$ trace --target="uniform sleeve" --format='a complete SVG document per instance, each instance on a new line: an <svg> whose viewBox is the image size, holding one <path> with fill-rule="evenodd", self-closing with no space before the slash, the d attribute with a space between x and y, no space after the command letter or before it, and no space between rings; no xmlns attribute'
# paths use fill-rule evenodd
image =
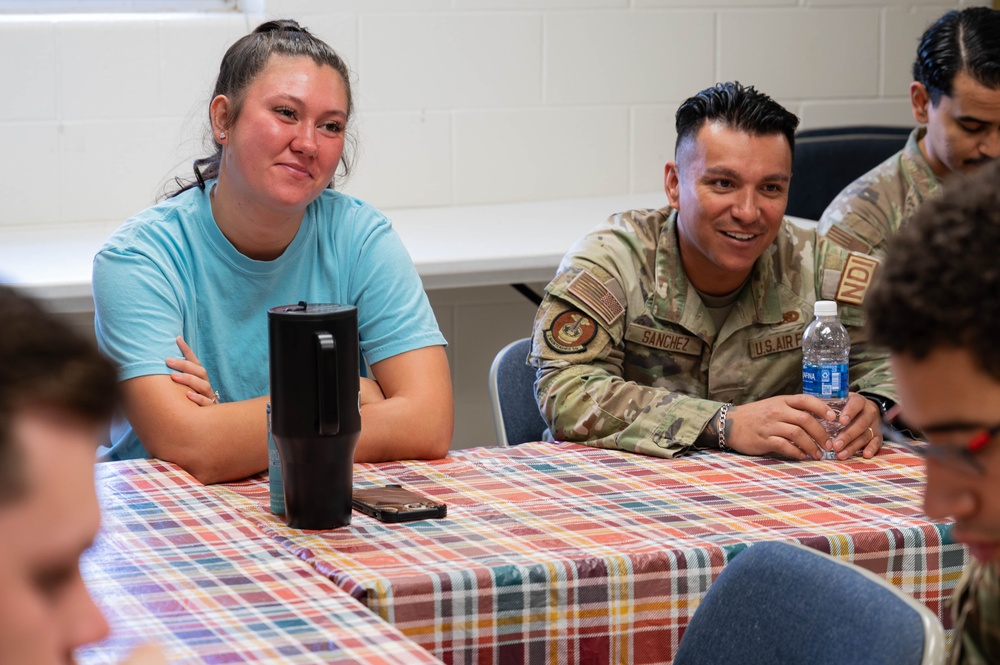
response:
<svg viewBox="0 0 1000 665"><path fill-rule="evenodd" d="M623 335L628 315L621 303L622 284L608 271L594 265L577 265L565 270L549 284L534 323L532 350L528 361L537 369L536 396L540 409L554 439L663 457L674 457L687 451L722 404L662 388L643 385L623 378L625 351Z"/></svg>
<svg viewBox="0 0 1000 665"><path fill-rule="evenodd" d="M859 181L849 186L834 199L821 216L818 227L820 233L838 245L850 251L884 256L887 248L892 226L891 221L878 202L882 197L876 188L863 181Z"/></svg>
<svg viewBox="0 0 1000 665"><path fill-rule="evenodd" d="M870 393L884 397L895 402L899 401L890 368L888 351L870 343L863 321L863 313L857 308L851 308L856 310L856 316L846 311L843 320L851 338L851 347L849 369L851 392Z"/></svg>
<svg viewBox="0 0 1000 665"><path fill-rule="evenodd" d="M888 350L874 345L869 340L862 304L868 290L876 276L880 263L876 258L853 252L847 252L841 247L829 242L829 238L820 238L818 246L819 268L817 275L820 281L818 288L822 298L837 301L839 318L847 329L851 340L851 347L849 365L850 391L877 394L898 403L898 398L890 367Z"/></svg>

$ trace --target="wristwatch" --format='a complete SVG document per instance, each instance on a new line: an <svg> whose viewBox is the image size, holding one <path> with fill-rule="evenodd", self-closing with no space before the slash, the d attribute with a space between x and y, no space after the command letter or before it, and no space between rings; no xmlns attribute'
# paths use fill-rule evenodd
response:
<svg viewBox="0 0 1000 665"><path fill-rule="evenodd" d="M882 396L868 393L859 393L865 398L875 403L879 407L880 415L883 419L888 411L895 406L895 403L891 400Z"/></svg>

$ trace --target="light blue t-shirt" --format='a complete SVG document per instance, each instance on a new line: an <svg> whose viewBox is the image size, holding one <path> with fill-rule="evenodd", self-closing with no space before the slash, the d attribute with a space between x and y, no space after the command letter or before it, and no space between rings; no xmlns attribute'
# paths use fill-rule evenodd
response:
<svg viewBox="0 0 1000 665"><path fill-rule="evenodd" d="M354 305L358 310L361 354L369 364L418 348L445 344L413 263L388 219L371 205L328 189L308 207L299 231L279 259L268 261L253 260L240 253L223 235L214 220L209 197L214 181L207 181L204 190L192 188L133 217L110 237L95 258L93 276L96 336L101 350L118 365L120 380L172 372L164 360L182 357L174 339L180 334L198 356L223 401L240 401L269 394L267 309L300 301ZM110 449L102 449L100 459L115 460L149 456L129 424L122 419L112 427Z"/></svg>

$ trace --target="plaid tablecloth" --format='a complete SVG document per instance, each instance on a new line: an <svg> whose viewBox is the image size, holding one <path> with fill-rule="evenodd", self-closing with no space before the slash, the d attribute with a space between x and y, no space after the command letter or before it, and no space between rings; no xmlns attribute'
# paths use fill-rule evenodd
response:
<svg viewBox="0 0 1000 665"><path fill-rule="evenodd" d="M96 545L84 555L82 570L88 586L112 625L112 635L102 643L78 651L79 663L116 663L139 642L157 641L166 649L170 663L435 663L436 659L263 534L186 473L167 463L149 461L98 464L97 480L103 511L103 526Z"/></svg>
<svg viewBox="0 0 1000 665"><path fill-rule="evenodd" d="M447 519L390 525L354 512L352 526L320 533L291 530L269 512L265 477L212 489L256 525L446 662L647 663L670 661L689 618L727 561L751 543L768 540L796 541L854 562L881 575L930 607L949 625L945 605L966 561L965 549L950 542L948 526L929 521L921 512L922 460L889 445L873 460L790 462L706 451L673 461L569 444L534 443L511 448L483 448L454 452L446 460L355 466L355 487L393 482L448 503Z"/></svg>

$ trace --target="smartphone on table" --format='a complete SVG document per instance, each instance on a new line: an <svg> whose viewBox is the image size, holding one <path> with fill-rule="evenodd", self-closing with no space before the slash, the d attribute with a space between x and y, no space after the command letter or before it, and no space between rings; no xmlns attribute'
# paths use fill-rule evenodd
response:
<svg viewBox="0 0 1000 665"><path fill-rule="evenodd" d="M382 522L393 523L446 517L447 511L446 504L431 500L414 492L404 489L399 485L388 485L381 487L354 489L352 502L354 509L371 516Z"/></svg>

